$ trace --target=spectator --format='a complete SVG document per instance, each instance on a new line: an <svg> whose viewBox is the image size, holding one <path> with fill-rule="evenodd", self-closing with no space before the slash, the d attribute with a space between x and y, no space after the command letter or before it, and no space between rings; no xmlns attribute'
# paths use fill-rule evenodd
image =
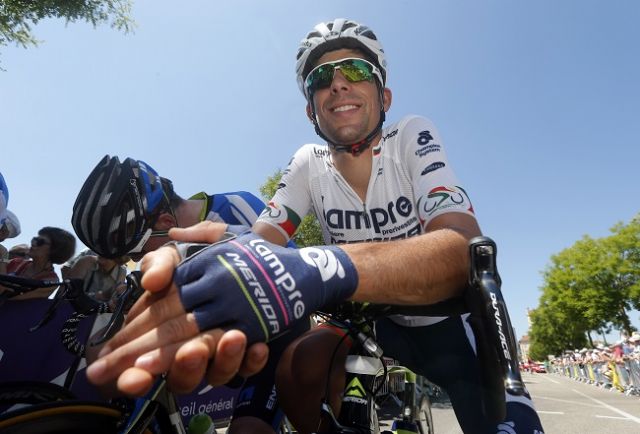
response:
<svg viewBox="0 0 640 434"><path fill-rule="evenodd" d="M28 252L28 258L14 258L8 263L0 263L0 273L42 280L57 280L58 276L54 270L53 264L61 264L70 258L75 250L75 237L67 231L57 227L43 227L31 241L31 245ZM15 297L14 300L36 298L47 298L56 288L40 288ZM0 291L9 290L0 286Z"/></svg>
<svg viewBox="0 0 640 434"><path fill-rule="evenodd" d="M83 289L85 293L95 300L102 301L109 301L116 294L118 294L126 288L126 267L123 265L129 260L128 256L124 256L113 259L106 258L101 256L86 254L73 261L73 266L69 267L63 267L61 271L63 278L68 279L75 278L84 280Z"/></svg>
<svg viewBox="0 0 640 434"><path fill-rule="evenodd" d="M29 245L25 244L17 244L10 248L8 254L8 259L10 260L16 258L27 258L28 256L29 249Z"/></svg>
<svg viewBox="0 0 640 434"><path fill-rule="evenodd" d="M629 342L631 353L631 357L636 358L640 355L640 333L636 332L634 332L629 338Z"/></svg>

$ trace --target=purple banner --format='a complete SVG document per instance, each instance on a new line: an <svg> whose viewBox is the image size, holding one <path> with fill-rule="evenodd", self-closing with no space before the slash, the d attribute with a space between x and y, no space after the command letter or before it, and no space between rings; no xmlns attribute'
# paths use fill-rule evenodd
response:
<svg viewBox="0 0 640 434"><path fill-rule="evenodd" d="M74 313L71 305L66 302L61 303L51 321L37 331L29 332L29 329L39 322L52 302L46 299L35 299L19 301L7 301L0 308L0 382L15 381L41 381L63 385L68 374L69 368L75 357L66 350L61 343L60 335L64 322ZM237 395L240 390L223 387L211 388L203 382L190 394L177 397L185 427L192 416L201 413L206 413L214 420L227 419L231 416ZM77 373L71 390L80 400L105 401L94 386L90 384L86 378L83 361L83 368ZM86 339L95 318L91 317L86 319L80 324L78 336L80 340ZM0 413L8 409L0 408Z"/></svg>

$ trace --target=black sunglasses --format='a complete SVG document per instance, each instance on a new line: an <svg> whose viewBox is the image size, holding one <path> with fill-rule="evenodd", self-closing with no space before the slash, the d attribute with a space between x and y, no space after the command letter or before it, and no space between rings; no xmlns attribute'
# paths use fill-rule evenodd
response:
<svg viewBox="0 0 640 434"><path fill-rule="evenodd" d="M41 246L50 244L50 241L42 237L38 236L37 237L33 237L31 241L32 246L40 247Z"/></svg>

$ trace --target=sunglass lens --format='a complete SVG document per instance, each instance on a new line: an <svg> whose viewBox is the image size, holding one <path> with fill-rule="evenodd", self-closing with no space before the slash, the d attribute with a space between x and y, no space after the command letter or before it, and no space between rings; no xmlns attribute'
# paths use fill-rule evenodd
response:
<svg viewBox="0 0 640 434"><path fill-rule="evenodd" d="M373 77L373 67L366 61L358 59L347 59L333 63L327 63L319 66L315 69L311 71L306 80L306 84L307 90L310 95L316 91L330 86L334 77L335 69L339 68L345 78L351 82L371 81Z"/></svg>
<svg viewBox="0 0 640 434"><path fill-rule="evenodd" d="M48 244L47 240L41 237L33 237L31 241L32 245L36 246L37 247L44 246L42 245Z"/></svg>
<svg viewBox="0 0 640 434"><path fill-rule="evenodd" d="M371 68L368 64L363 61L357 60L353 60L345 61L340 65L340 69L344 76L351 82L358 82L368 80L369 82L372 78L372 73Z"/></svg>
<svg viewBox="0 0 640 434"><path fill-rule="evenodd" d="M306 83L308 92L311 94L320 89L328 87L331 83L333 79L335 68L333 64L325 64L327 65L322 65L312 71L307 78Z"/></svg>

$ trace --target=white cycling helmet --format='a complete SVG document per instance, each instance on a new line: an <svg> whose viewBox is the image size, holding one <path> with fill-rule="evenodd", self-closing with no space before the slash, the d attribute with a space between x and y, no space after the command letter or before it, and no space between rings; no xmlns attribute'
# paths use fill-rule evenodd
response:
<svg viewBox="0 0 640 434"><path fill-rule="evenodd" d="M371 29L366 26L353 21L342 18L338 18L332 21L318 24L300 43L296 58L296 73L298 85L305 98L309 98L304 87L304 81L318 59L326 52L344 48L358 49L363 51L381 71L383 80L382 87L384 87L386 80L387 69L384 51L376 36Z"/></svg>
<svg viewBox="0 0 640 434"><path fill-rule="evenodd" d="M8 230L7 238L14 238L18 236L21 232L21 228L19 220L16 215L12 212L6 209L6 218L4 224Z"/></svg>
<svg viewBox="0 0 640 434"><path fill-rule="evenodd" d="M0 173L0 224L1 226L4 222L7 216L6 212L6 208L8 203L9 195L9 191L1 172Z"/></svg>

